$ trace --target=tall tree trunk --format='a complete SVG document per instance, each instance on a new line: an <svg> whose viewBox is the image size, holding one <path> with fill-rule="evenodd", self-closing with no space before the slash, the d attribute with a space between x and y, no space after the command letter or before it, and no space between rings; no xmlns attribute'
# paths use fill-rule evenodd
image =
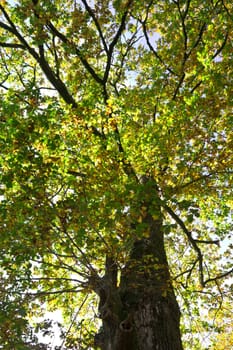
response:
<svg viewBox="0 0 233 350"><path fill-rule="evenodd" d="M162 227L162 215L159 206L157 206L156 220L150 213L150 202L144 201L142 206L147 207L147 213L144 217L144 222L149 232L148 237L135 241L128 262L121 272L120 283L117 288L116 271L116 266L113 259L107 259L105 281L102 285L100 296L100 316L103 322L103 326L95 338L96 346L103 350L182 350L181 337L179 327L180 313L172 285L165 251Z"/></svg>

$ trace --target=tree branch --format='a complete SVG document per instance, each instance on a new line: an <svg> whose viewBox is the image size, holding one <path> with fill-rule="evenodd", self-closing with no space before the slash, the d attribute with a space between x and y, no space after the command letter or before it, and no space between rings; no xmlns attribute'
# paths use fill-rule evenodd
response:
<svg viewBox="0 0 233 350"><path fill-rule="evenodd" d="M211 278L207 279L204 283L206 285L208 283L216 281L225 277L233 273L233 268L231 269L230 270L218 275L218 276Z"/></svg>
<svg viewBox="0 0 233 350"><path fill-rule="evenodd" d="M121 17L121 22L116 34L111 43L109 46L107 61L106 68L105 66L105 71L103 81L104 85L107 82L111 66L112 59L114 48L116 45L121 35L125 28L126 19L129 11L129 9L133 1L134 0L128 0L127 4L125 5L126 9L123 14L122 19Z"/></svg>
<svg viewBox="0 0 233 350"><path fill-rule="evenodd" d="M197 47L202 38L204 32L207 27L206 23L204 22L201 27L197 38L196 41L188 53L188 58L193 50L194 49Z"/></svg>
<svg viewBox="0 0 233 350"><path fill-rule="evenodd" d="M25 46L21 44L14 43L10 43L0 42L0 47L7 48L14 48L25 49Z"/></svg>
<svg viewBox="0 0 233 350"><path fill-rule="evenodd" d="M185 73L183 72L182 76L180 78L174 93L172 99L173 100L175 100L184 81L185 77Z"/></svg>
<svg viewBox="0 0 233 350"><path fill-rule="evenodd" d="M30 296L36 296L34 297L45 295L51 295L67 293L75 293L82 292L83 290L82 288L76 289L78 288L69 288L71 289L55 290L48 290L32 292L27 292L21 293L19 294ZM17 293L18 292L14 293L17 294Z"/></svg>
<svg viewBox="0 0 233 350"><path fill-rule="evenodd" d="M103 35L103 33L99 23L97 17L96 17L94 12L88 4L86 0L81 0L90 16L93 20L95 24L96 28L98 32L104 48L105 51L108 55L109 51L107 45L107 44Z"/></svg>
<svg viewBox="0 0 233 350"><path fill-rule="evenodd" d="M166 64L161 57L154 48L150 42L147 32L146 26L144 21L142 24L143 28L143 32L146 40L146 42L149 48L154 55L167 70L168 71L172 74L175 75L177 75L170 67L166 65Z"/></svg>
<svg viewBox="0 0 233 350"><path fill-rule="evenodd" d="M87 300L88 296L89 295L86 295L83 300L78 309L75 313L75 314L70 323L69 327L65 333L63 337L62 343L61 344L59 348L62 349L63 349L67 338L72 328L72 327L76 321L76 320L78 316L78 315L85 304Z"/></svg>
<svg viewBox="0 0 233 350"><path fill-rule="evenodd" d="M178 215L169 207L165 204L162 203L162 206L166 211L176 222L180 227L186 235L189 241L193 247L196 252L198 257L199 267L199 278L201 286L205 287L204 286L205 284L204 280L203 263L203 256L201 251L197 244L196 240L193 238L191 232L189 231L184 223Z"/></svg>
<svg viewBox="0 0 233 350"><path fill-rule="evenodd" d="M183 184L184 185L182 185L177 188L181 189L185 188L193 184L194 183L199 182L206 179L210 178L212 176L216 175L233 174L233 171L227 170L229 171L225 170L227 171L220 171L212 172L206 175L203 175L188 182Z"/></svg>
<svg viewBox="0 0 233 350"><path fill-rule="evenodd" d="M212 56L212 60L213 60L221 53L225 46L226 45L229 33L227 32L221 45ZM191 90L190 93L192 94L203 82L201 79L200 82L199 80ZM198 74L192 79L192 83L194 81ZM201 70L199 70L199 75L201 71L203 71L204 68L203 66Z"/></svg>
<svg viewBox="0 0 233 350"><path fill-rule="evenodd" d="M181 272L173 278L175 279L173 280L176 280L180 277L185 275L186 273L187 275L186 279L186 283L185 286L182 282L183 287L187 288L188 280L190 277L198 261L198 257L192 264L191 268Z"/></svg>
<svg viewBox="0 0 233 350"><path fill-rule="evenodd" d="M5 22L0 21L0 27L6 30L7 31L12 33L13 35L14 33L14 32L12 28L4 23ZM2 5L0 5L0 11L1 9L3 13L4 7L3 9Z"/></svg>
<svg viewBox="0 0 233 350"><path fill-rule="evenodd" d="M117 84L120 80L121 78L125 60L130 51L134 44L142 38L142 36L137 38L137 34L138 30L136 30L131 37L131 38L127 40L127 46L125 51L123 53L123 48L121 51L121 49L119 50L121 54L120 64L118 65L116 65L115 78L115 80L111 83L110 81L111 86L113 86L116 92L117 96L119 96L119 92L117 89Z"/></svg>
<svg viewBox="0 0 233 350"><path fill-rule="evenodd" d="M212 59L214 59L221 53L225 46L228 38L229 33L227 32L225 36L221 46L220 45L219 50L218 48L214 54L213 53Z"/></svg>
<svg viewBox="0 0 233 350"><path fill-rule="evenodd" d="M60 78L56 77L53 71L48 63L45 58L44 54L44 50L42 45L39 46L39 49L40 55L31 47L20 33L10 18L5 10L2 5L0 5L0 9L2 10L4 16L10 25L10 27L6 26L6 29L15 35L21 43L34 58L37 61L45 75L51 84L53 85L65 102L73 107L77 107L77 103L76 102L72 96L68 91L66 86Z"/></svg>
<svg viewBox="0 0 233 350"><path fill-rule="evenodd" d="M38 264L45 265L55 268L57 270L63 269L61 270L63 270L72 272L79 275L83 277L87 277L83 274L81 273L70 265L65 264L62 260L58 258L58 255L53 253L56 257L58 260L58 264L55 263L55 264L47 262L44 260L33 259L33 258L30 260Z"/></svg>
<svg viewBox="0 0 233 350"><path fill-rule="evenodd" d="M220 244L220 240L203 240L195 239L196 244L197 243L206 244L214 244L218 246L219 248Z"/></svg>
<svg viewBox="0 0 233 350"><path fill-rule="evenodd" d="M51 30L52 34L58 37L64 44L68 44L72 47L73 47L77 55L85 68L91 75L97 83L103 86L104 85L103 80L103 79L99 77L99 76L88 62L83 56L80 50L72 43L67 39L67 37L57 30L54 25L50 22L47 25L50 30Z"/></svg>

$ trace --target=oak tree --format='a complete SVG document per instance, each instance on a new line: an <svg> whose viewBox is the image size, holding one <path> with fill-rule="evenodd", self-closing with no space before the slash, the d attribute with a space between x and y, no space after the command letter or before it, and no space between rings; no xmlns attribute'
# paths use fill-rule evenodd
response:
<svg viewBox="0 0 233 350"><path fill-rule="evenodd" d="M228 279L233 271L230 262L230 245L225 247L224 260L222 242L227 242L232 224L230 215L232 208L232 119L233 71L232 59L233 45L233 3L229 0L163 0L41 1L0 1L0 164L1 188L0 217L1 232L0 241L1 252L0 263L1 283L0 296L1 310L0 340L4 349L42 349L43 345L36 341L32 329L50 333L50 323L45 320L39 325L35 317L46 317L46 311L63 310L61 349L144 350L181 350L187 343L189 349L200 349L206 346L201 337L212 331L209 341L227 349L227 337L219 337L230 315L231 288Z"/></svg>

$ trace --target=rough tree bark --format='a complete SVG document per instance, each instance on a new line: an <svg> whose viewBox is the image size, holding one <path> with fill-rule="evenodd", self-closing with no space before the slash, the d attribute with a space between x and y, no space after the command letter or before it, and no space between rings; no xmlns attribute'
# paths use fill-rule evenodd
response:
<svg viewBox="0 0 233 350"><path fill-rule="evenodd" d="M107 257L106 262L106 273L98 289L98 293L100 298L99 309L102 320L102 326L95 338L95 346L103 350L182 350L181 337L179 327L180 313L172 285L166 256L162 226L162 216L159 204L156 205L156 218L150 214L152 203L150 187L147 186L147 193L142 204L147 210L143 220L149 230L149 236L135 241L126 266L121 270L120 282L117 287L117 267L115 261L111 257Z"/></svg>

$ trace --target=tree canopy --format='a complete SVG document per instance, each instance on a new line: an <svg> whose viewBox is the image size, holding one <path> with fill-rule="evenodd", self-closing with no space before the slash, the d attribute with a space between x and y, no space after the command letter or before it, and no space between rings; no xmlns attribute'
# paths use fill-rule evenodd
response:
<svg viewBox="0 0 233 350"><path fill-rule="evenodd" d="M161 297L166 298L174 289L181 311L181 329L184 346L189 343L189 349L231 349L230 331L232 294L231 236L232 232L233 114L233 5L231 0L181 0L49 1L0 1L0 191L0 271L1 277L0 300L0 349L44 349L36 340L35 332L39 330L49 333L51 322L46 320L46 311L61 310L63 314L61 349L91 349L99 345L97 340L102 321L105 328L106 310L101 309L105 280L113 284L108 289L122 294L110 295L116 306L119 295L123 315L119 316L120 327L128 327L123 298L133 298L142 293L141 280L149 282L152 269L166 275L167 285L156 283ZM156 238L152 238L152 229L161 232ZM165 253L168 261L169 273L165 268ZM135 329L138 319L133 315ZM130 289L137 292L127 295Z"/></svg>

